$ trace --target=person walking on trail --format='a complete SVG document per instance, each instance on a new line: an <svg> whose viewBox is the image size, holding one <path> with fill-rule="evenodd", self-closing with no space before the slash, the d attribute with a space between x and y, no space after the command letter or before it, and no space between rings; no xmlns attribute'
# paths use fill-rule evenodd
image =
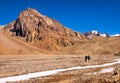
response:
<svg viewBox="0 0 120 83"><path fill-rule="evenodd" d="M85 62L89 62L91 58L90 57L89 55L85 55L84 59L85 57Z"/></svg>
<svg viewBox="0 0 120 83"><path fill-rule="evenodd" d="M87 55L85 55L85 56L84 59L85 57L85 62L87 62Z"/></svg>
<svg viewBox="0 0 120 83"><path fill-rule="evenodd" d="M89 62L90 60L91 59L89 55L87 56L88 60Z"/></svg>

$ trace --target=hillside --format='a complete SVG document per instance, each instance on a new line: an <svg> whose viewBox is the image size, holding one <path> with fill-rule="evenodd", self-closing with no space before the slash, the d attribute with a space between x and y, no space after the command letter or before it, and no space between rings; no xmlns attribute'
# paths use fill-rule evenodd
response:
<svg viewBox="0 0 120 83"><path fill-rule="evenodd" d="M19 40L15 38L13 38L8 35L4 34L2 30L0 30L0 55L28 55L37 54L41 54L42 52L42 51L35 47L31 45Z"/></svg>
<svg viewBox="0 0 120 83"><path fill-rule="evenodd" d="M91 39L89 39L81 43L79 43L79 44L69 48L70 47L61 50L61 53L72 54L84 54L99 55L110 55L113 54L111 55L118 54L120 51L120 44L119 46L120 40L120 36L116 37L106 37L108 38L97 36L95 36Z"/></svg>

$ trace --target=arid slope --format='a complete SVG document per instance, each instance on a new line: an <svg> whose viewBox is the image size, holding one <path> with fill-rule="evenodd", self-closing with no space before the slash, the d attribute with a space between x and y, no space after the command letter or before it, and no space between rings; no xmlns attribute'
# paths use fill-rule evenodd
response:
<svg viewBox="0 0 120 83"><path fill-rule="evenodd" d="M21 55L30 54L40 54L40 52L38 51L40 51L37 47L31 46L31 45L24 42L16 39L12 37L8 36L7 35L2 32L4 31L0 31L0 55L19 55L23 54Z"/></svg>
<svg viewBox="0 0 120 83"><path fill-rule="evenodd" d="M71 47L67 47L63 49L61 49L61 53L72 54L84 54L99 55L112 55L110 54L114 55L112 54L118 54L120 51L120 37L110 37L106 38L98 36L99 37L95 37L91 39L90 39L78 44L78 45L73 46Z"/></svg>

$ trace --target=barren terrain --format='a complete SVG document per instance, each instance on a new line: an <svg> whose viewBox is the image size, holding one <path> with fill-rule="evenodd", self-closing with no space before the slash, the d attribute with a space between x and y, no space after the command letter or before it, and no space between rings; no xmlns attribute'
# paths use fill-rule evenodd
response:
<svg viewBox="0 0 120 83"><path fill-rule="evenodd" d="M0 79L6 77L22 75L32 73L46 71L58 69L62 69L74 67L79 66L85 66L98 65L112 62L116 59L120 59L120 56L114 56L114 53L117 53L120 52L118 42L119 44L119 37L104 39L105 38L101 38L101 40L97 42L94 42L98 39L93 39L89 41L87 41L77 46L76 45L72 47L67 47L63 49L61 49L59 53L55 55L51 54L43 54L43 50L41 50L37 47L34 46L30 43L24 41L23 42L21 38L17 37L12 37L8 35L3 33L3 31L0 31ZM114 82L116 78L118 80L115 82L120 82L117 78L119 78L120 77L112 78L113 72L113 71L102 73L98 73L106 69L108 69L109 70L114 68L115 71L116 67L120 68L119 64L117 64L115 65L97 68L91 68L79 70L73 70L61 72L58 74L29 79L30 80L21 80L22 83L105 83L106 81L107 80L112 79L111 83L112 82ZM90 54L91 58L90 62L85 62L84 59L84 55L86 54ZM104 50L103 46L106 46L108 51L102 51ZM93 52L97 52L103 52L103 54L99 53L98 53L99 55ZM105 52L113 52L109 54ZM109 41L111 41L107 44L105 43ZM117 40L115 41L113 43L113 40ZM116 46L114 49L114 45ZM89 48L85 48L85 47L89 47ZM114 51L110 50L113 49L113 50Z"/></svg>
<svg viewBox="0 0 120 83"><path fill-rule="evenodd" d="M120 57L116 57L112 55L106 56L103 55L99 56L92 56L91 54L91 61L85 63L84 60L84 56L80 55L4 55L6 56L2 55L0 57L0 76L1 78L10 76L14 76L26 74L31 73L43 71L59 69L69 68L77 66L86 66L91 65L102 64L111 62L115 59L116 59L120 58ZM24 83L29 83L31 81L32 83L36 83L34 82L37 81L37 83L58 83L72 83L74 80L74 83L81 83L83 82L89 78L89 81L91 77L91 81L91 82L97 80L97 78L93 76L98 76L98 79L103 79L105 77L109 78L111 77L113 72L109 72L104 74L105 73L91 74L95 72L99 72L103 69L110 68L115 68L120 65L114 65L110 66L97 68L93 68L80 70L73 70L59 73L59 74L49 76L40 78L42 79L36 78L34 78L27 81L21 81ZM96 79L93 80L92 79L94 78ZM85 77L86 75L87 77ZM94 82L96 83L98 82ZM80 81L81 79L81 82ZM67 81L69 82L66 82Z"/></svg>

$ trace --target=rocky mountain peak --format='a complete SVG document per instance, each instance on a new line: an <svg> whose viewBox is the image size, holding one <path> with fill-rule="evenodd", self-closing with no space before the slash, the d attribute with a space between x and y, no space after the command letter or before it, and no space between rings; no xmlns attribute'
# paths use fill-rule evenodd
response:
<svg viewBox="0 0 120 83"><path fill-rule="evenodd" d="M32 42L38 46L42 48L53 49L53 48L57 49L61 47L64 47L73 45L77 42L80 42L84 40L84 36L77 32L75 32L65 27L59 22L56 20L52 18L46 17L48 16L43 15L36 10L31 8L28 8L28 9L22 12L17 19L17 20L12 23L8 24L7 28L9 28L15 36L19 36L25 38L27 42Z"/></svg>
<svg viewBox="0 0 120 83"><path fill-rule="evenodd" d="M46 21L47 24L51 26L55 25L53 23L53 21L54 19L48 17L40 13L36 10L32 8L28 8L28 9L22 12L19 17L27 16L34 17L35 20L39 19L37 18L39 17L43 19L45 21Z"/></svg>
<svg viewBox="0 0 120 83"><path fill-rule="evenodd" d="M35 15L43 17L43 15L37 11L38 10L31 8L29 8L27 9L20 14L21 16L23 14L27 16L28 15L30 15L35 14Z"/></svg>

